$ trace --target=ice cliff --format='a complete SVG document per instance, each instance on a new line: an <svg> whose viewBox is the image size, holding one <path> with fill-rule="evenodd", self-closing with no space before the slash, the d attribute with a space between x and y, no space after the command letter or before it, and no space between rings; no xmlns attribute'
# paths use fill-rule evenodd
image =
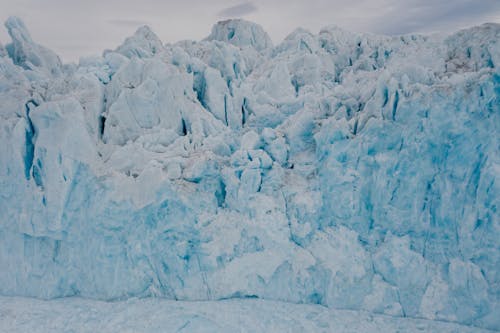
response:
<svg viewBox="0 0 500 333"><path fill-rule="evenodd" d="M375 313L455 322L500 330L500 78L500 24L486 24L445 37L412 35L389 37L351 33L332 26L313 34L300 28L275 47L260 25L238 20L219 22L205 40L165 44L146 26L113 51L105 51L101 57L80 58L79 64L63 64L56 54L34 42L22 21L12 17L5 23L12 40L0 50L0 295L51 298L78 295L82 297L113 300L154 295L177 300L214 300L251 297L295 303L321 304L336 309L364 310Z"/></svg>

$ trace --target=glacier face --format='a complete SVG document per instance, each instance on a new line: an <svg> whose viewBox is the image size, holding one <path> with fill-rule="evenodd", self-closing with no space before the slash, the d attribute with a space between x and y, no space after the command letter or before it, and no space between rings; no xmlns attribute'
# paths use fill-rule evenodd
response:
<svg viewBox="0 0 500 333"><path fill-rule="evenodd" d="M316 35L298 28L276 47L259 25L239 20L219 22L205 40L164 45L148 27L142 27L114 51L105 51L101 57L81 58L79 64L63 64L53 52L35 43L21 20L12 17L5 23L13 42L0 47L0 196L0 295L51 298L70 296L114 300L155 295L176 300L213 300L254 297L288 302L321 304L332 308L359 310L390 315L451 321L500 330L500 221L497 209L500 203L500 24L487 24L445 37L412 35L388 37L351 33L329 26Z"/></svg>

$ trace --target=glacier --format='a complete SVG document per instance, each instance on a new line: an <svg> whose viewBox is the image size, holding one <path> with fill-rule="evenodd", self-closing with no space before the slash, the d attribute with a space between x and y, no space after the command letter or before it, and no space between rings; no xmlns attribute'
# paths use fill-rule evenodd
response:
<svg viewBox="0 0 500 333"><path fill-rule="evenodd" d="M242 20L219 21L205 40L164 44L147 25L141 28L114 50L105 50L102 56L82 57L78 64L62 62L54 52L34 42L22 20L12 16L5 23L12 42L0 46L0 309L28 301L10 297L30 297L49 300L68 296L127 304L128 299L151 297L180 301L211 301L202 306L227 311L233 299L249 301L244 307L274 307L264 302L284 302L285 311L294 303L320 307L318 311L355 311L394 318L418 318L500 331L500 137L500 24L486 24L445 36L404 35L392 37L348 32L335 26L325 27L317 34L298 28L276 46L259 25Z"/></svg>

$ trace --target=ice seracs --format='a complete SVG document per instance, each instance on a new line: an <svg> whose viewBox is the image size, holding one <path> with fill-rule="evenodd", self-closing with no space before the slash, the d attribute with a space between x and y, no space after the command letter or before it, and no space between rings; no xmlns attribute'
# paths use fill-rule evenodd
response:
<svg viewBox="0 0 500 333"><path fill-rule="evenodd" d="M498 126L500 119L499 24L490 24L465 30L447 37L412 35L390 37L351 33L335 27L324 28L317 35L299 28L275 47L260 26L240 20L218 22L207 39L165 45L145 26L115 50L105 51L102 57L82 58L78 64L61 65L56 55L32 41L22 21L12 17L7 24L12 40L0 54L0 197L0 294L52 298L75 295L111 301L138 296L159 296L179 300L217 300L231 298L259 298L289 302L322 304L329 307L454 322L499 330L499 234L500 166Z"/></svg>
<svg viewBox="0 0 500 333"><path fill-rule="evenodd" d="M214 25L211 33L207 38L207 40L215 40L229 43L239 47L253 47L255 50L260 51L269 50L273 46L269 35L264 31L260 25L240 19L233 19L231 20L221 21Z"/></svg>
<svg viewBox="0 0 500 333"><path fill-rule="evenodd" d="M12 40L12 43L6 45L6 49L15 64L27 69L37 69L46 71L50 74L55 75L60 74L61 70L61 62L59 58L55 53L48 49L33 42L29 33L23 22L19 18L11 17L6 21L5 25Z"/></svg>
<svg viewBox="0 0 500 333"><path fill-rule="evenodd" d="M119 53L124 55L129 58L135 57L142 58L149 58L162 51L163 45L161 41L155 33L147 26L142 26L137 30L133 36L126 39L123 44L118 47L116 51Z"/></svg>

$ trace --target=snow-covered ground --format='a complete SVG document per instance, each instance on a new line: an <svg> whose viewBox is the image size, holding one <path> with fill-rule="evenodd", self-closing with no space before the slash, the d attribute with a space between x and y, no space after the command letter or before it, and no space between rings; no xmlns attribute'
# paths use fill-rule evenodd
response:
<svg viewBox="0 0 500 333"><path fill-rule="evenodd" d="M84 332L131 333L189 332L224 333L248 332L289 333L323 332L328 333L382 333L402 332L409 333L417 332L462 333L486 333L492 331L451 323L418 319L404 318L370 314L365 312L331 309L318 305L295 304L254 299L237 299L216 301L190 302L172 301L161 299L130 299L126 301L114 302L95 301L78 298L69 298L46 301L24 298L0 297L0 331L12 333L53 333L57 332L74 333Z"/></svg>
<svg viewBox="0 0 500 333"><path fill-rule="evenodd" d="M351 33L330 25L316 34L298 28L276 46L259 25L240 20L218 22L205 40L165 44L147 27L143 27L116 49L105 51L102 56L83 58L76 64L63 64L56 54L33 41L22 20L12 17L5 22L12 41L0 47L0 295L51 299L70 296L103 300L124 300L135 297L159 297L172 300L205 301L252 297L286 302L278 312L262 301L186 304L194 311L210 311L215 316L240 308L248 309L248 321L261 324L260 317L287 324L288 310L304 325L314 323L301 314L301 309L331 317L330 326L341 325L334 309L348 309L392 316L360 321L360 325L417 325L407 317L453 322L500 330L500 24L487 24L444 36L411 35L391 37ZM61 318L96 318L95 325L106 325L92 306L112 315L115 305L123 311L115 322L141 317L133 313L148 307L162 319L155 306L182 314L181 303L151 300L112 304L72 299L47 303L3 298L6 319L35 316L40 307L49 316L51 307L62 309ZM21 309L14 304L40 304ZM317 305L293 307L287 303ZM225 325L222 316L216 325Z"/></svg>

